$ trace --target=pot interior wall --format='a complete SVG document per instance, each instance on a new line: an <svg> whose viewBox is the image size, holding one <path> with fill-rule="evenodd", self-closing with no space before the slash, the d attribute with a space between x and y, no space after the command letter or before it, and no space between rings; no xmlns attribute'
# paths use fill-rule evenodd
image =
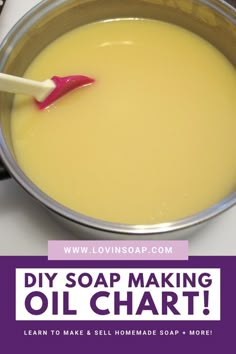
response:
<svg viewBox="0 0 236 354"><path fill-rule="evenodd" d="M156 19L173 23L181 26L192 31L206 39L221 51L236 67L236 17L234 11L218 1L214 0L210 1L172 0L77 0L58 1L51 0L43 1L37 8L38 10L25 17L18 26L18 29L12 32L5 41L2 46L0 54L0 72L4 72L21 76L24 72L30 63L39 52L52 41L64 33L76 27L95 21L114 18L131 17ZM0 120L4 139L14 156L11 142L10 129L10 114L13 95L1 93L0 98L1 115Z"/></svg>

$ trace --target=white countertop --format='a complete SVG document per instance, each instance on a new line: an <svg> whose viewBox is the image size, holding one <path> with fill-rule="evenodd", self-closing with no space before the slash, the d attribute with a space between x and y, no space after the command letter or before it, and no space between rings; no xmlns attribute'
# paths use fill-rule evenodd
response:
<svg viewBox="0 0 236 354"><path fill-rule="evenodd" d="M0 255L47 255L47 240L63 240L76 239L75 235L57 223L51 215L35 201L33 200L13 180L0 181ZM236 255L236 206L205 225L202 229L189 238L189 251L190 255ZM20 17L33 6L40 2L39 0L7 0L6 4L0 17L0 41Z"/></svg>

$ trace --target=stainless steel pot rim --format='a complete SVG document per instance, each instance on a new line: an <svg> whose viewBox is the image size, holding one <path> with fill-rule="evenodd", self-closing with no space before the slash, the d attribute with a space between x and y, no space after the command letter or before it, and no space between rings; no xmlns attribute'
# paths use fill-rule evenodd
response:
<svg viewBox="0 0 236 354"><path fill-rule="evenodd" d="M174 221L157 224L143 225L131 225L108 222L90 217L76 212L62 205L54 200L44 193L25 176L12 157L3 138L2 132L0 132L0 154L4 163L16 181L32 196L39 201L50 210L63 217L78 224L97 229L116 233L120 233L140 235L158 234L167 233L187 228L199 224L212 218L233 206L236 204L236 192L234 192L213 206L199 213L185 218Z"/></svg>
<svg viewBox="0 0 236 354"><path fill-rule="evenodd" d="M55 0L42 0L37 4L18 20L12 28L5 37L0 45L0 51L3 46L5 42L15 32L17 27L20 30L22 26L26 26L29 27L33 24L46 13L51 10L55 10L55 7L59 7L64 4L69 2L71 0L58 0L55 4ZM224 0L211 0L211 3L209 3L209 0L193 0L205 5L209 6L220 14L224 16L230 20L236 25L236 8L229 3ZM232 13L230 14L226 11L228 10ZM29 21L28 26L27 25L28 19ZM83 1L80 2L83 3ZM40 14L37 13L40 12Z"/></svg>
<svg viewBox="0 0 236 354"><path fill-rule="evenodd" d="M138 235L163 234L187 228L199 224L208 220L223 212L236 204L236 192L232 193L216 204L198 213L188 217L174 221L157 224L143 225L131 225L108 222L90 217L76 212L62 205L54 200L44 193L28 179L28 178L21 170L12 156L5 142L2 132L0 130L0 155L6 167L17 182L32 196L39 201L50 210L63 217L78 224L103 231L107 231L116 233L120 233ZM32 15L40 9L49 8L51 7L54 1L50 0L43 0L19 20L8 34L3 41L2 46L12 34L26 22L27 18L31 16L31 24L32 22ZM222 13L223 9L228 7L232 10L234 8L222 0L214 0L215 5L214 6L218 11ZM59 6L65 2L65 0L59 0L56 5ZM201 3L207 4L207 0L200 0Z"/></svg>

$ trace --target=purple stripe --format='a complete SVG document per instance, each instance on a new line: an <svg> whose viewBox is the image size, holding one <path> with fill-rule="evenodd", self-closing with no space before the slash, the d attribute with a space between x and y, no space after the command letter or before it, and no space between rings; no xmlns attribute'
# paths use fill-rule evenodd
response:
<svg viewBox="0 0 236 354"><path fill-rule="evenodd" d="M111 241L107 241L101 240L97 241L81 241L48 241L48 259L51 260L188 260L188 241L184 240L166 241L129 241L131 240L123 241L119 241L115 240Z"/></svg>

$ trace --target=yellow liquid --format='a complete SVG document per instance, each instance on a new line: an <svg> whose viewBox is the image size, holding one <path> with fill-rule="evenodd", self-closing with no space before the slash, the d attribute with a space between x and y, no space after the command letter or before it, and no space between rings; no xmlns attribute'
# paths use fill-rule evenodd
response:
<svg viewBox="0 0 236 354"><path fill-rule="evenodd" d="M201 211L217 202L236 189L236 71L223 55L207 42L192 33L170 24L156 21L125 19L127 20L100 22L87 25L64 35L41 52L26 72L26 77L41 80L57 75L85 74L96 79L95 84L72 92L44 111L39 111L35 106L32 99L20 96L15 99L12 115L12 135L16 157L24 172L41 190L60 203L83 214L107 221L130 224L151 224L179 219Z"/></svg>

